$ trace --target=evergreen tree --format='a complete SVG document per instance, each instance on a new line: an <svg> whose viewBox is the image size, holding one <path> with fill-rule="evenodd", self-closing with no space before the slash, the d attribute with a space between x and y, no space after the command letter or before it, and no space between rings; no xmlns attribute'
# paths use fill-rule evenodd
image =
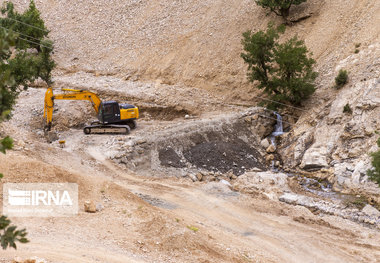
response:
<svg viewBox="0 0 380 263"><path fill-rule="evenodd" d="M39 77L43 80L50 86L52 83L51 73L56 65L52 58L53 48L53 43L51 40L47 39L49 31L47 30L38 10L33 0L31 0L28 9L21 14L16 11L12 2L6 2L2 8L1 11L4 17L0 19L0 26L7 31L13 30L15 33L15 45L16 49L13 53L12 60L10 51L2 57L8 61L15 82L12 88L15 93L18 86L25 87Z"/></svg>
<svg viewBox="0 0 380 263"><path fill-rule="evenodd" d="M2 58L9 56L8 55L10 52L10 46L14 43L14 39L12 35L7 33L5 30L0 30L0 69L1 67L0 76L0 122L5 119L9 117L10 110L15 100L16 94L13 89L15 81L8 62ZM18 230L16 226L11 225L11 221L5 216L0 216L0 244L3 249L10 247L17 249L16 242L27 243L28 241L26 237L27 234L25 229ZM13 142L11 138L7 136L7 137L0 139L0 152L5 153L7 150L12 148ZM3 176L0 172L0 180Z"/></svg>
<svg viewBox="0 0 380 263"><path fill-rule="evenodd" d="M28 9L24 13L20 14L14 10L14 6L12 2L6 2L1 11L5 17L0 19L0 25L7 28L12 28L15 32L19 32L20 34L16 39L16 48L19 49L36 48L40 53L41 49L41 41L48 36L49 32L45 26L43 19L41 18L39 10L37 9L33 0L31 0Z"/></svg>
<svg viewBox="0 0 380 263"><path fill-rule="evenodd" d="M276 28L270 23L266 31L259 31L255 33L248 31L244 33L242 42L244 51L241 55L244 60L248 65L248 79L252 82L258 81L258 89L263 89L273 102L263 102L267 107L273 109L279 108L280 103L288 103L298 105L304 100L314 93L315 89L314 81L318 74L312 70L316 61L309 57L309 53L303 41L295 37L283 43L278 43L279 34L285 31L284 25Z"/></svg>
<svg viewBox="0 0 380 263"><path fill-rule="evenodd" d="M289 11L292 5L298 5L302 3L308 1L306 0L255 0L256 4L264 8L269 10L277 15L282 17L286 20L289 15Z"/></svg>

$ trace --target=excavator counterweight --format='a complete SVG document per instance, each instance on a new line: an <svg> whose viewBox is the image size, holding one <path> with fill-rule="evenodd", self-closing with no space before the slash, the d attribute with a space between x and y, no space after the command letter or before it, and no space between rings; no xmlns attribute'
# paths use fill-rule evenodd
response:
<svg viewBox="0 0 380 263"><path fill-rule="evenodd" d="M54 95L52 87L49 87L45 93L44 108L45 129L50 130L52 126L53 113L55 100L85 100L90 101L96 113L97 113L98 121L94 122L90 125L84 127L84 133L89 134L96 133L100 134L107 133L124 133L128 134L130 130L136 128L136 120L139 116L139 112L136 106L128 104L120 104L115 101L103 101L94 93L86 90L66 89L61 89L67 93Z"/></svg>

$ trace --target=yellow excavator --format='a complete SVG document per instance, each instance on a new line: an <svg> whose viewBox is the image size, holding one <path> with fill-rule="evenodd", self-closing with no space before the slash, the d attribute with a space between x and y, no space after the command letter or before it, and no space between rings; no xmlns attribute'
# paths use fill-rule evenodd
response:
<svg viewBox="0 0 380 263"><path fill-rule="evenodd" d="M50 130L52 125L54 106L54 100L85 100L90 101L97 114L98 121L92 122L90 126L85 126L83 130L85 134L94 134L117 133L128 134L130 130L136 128L136 120L139 116L139 111L136 106L128 104L122 104L115 101L103 101L94 93L86 90L66 89L61 89L64 91L69 93L58 94L54 95L52 87L49 87L45 93L44 108L44 119L46 120L45 129Z"/></svg>

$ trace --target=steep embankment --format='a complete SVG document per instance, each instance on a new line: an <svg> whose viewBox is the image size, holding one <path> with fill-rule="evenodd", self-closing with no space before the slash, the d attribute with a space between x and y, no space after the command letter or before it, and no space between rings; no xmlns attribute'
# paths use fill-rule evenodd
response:
<svg viewBox="0 0 380 263"><path fill-rule="evenodd" d="M49 27L56 46L56 58L60 67L72 70L87 70L102 73L118 73L125 78L152 80L170 84L179 83L194 87L209 88L228 94L235 90L234 94L240 94L250 89L245 77L245 65L240 57L241 49L241 33L247 30L263 30L271 19L280 24L282 20L272 15L266 15L266 11L255 5L254 0L217 1L213 0L199 1L192 0L180 1L163 0L155 1L49 1L36 0L36 3ZM332 76L327 74L333 70L339 61L353 53L355 43L360 43L363 49L379 41L380 3L374 0L360 1L339 0L335 1L310 0L291 11L295 17L311 13L311 17L296 24L287 31L289 35L297 34L304 39L317 60L321 78L331 81ZM19 1L19 8L25 7L25 1Z"/></svg>

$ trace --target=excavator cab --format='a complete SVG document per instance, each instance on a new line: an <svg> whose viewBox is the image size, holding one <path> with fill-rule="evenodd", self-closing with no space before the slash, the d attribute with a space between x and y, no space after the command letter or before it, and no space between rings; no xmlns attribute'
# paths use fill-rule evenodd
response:
<svg viewBox="0 0 380 263"><path fill-rule="evenodd" d="M117 123L121 121L120 114L120 110L118 102L114 101L105 101L107 102L102 102L99 107L98 118L100 122L105 124L112 123Z"/></svg>
<svg viewBox="0 0 380 263"><path fill-rule="evenodd" d="M135 121L139 116L139 112L137 107L133 105L129 104L120 104L115 101L107 101L103 102L99 105L98 116L99 121L104 124L110 124L121 123L129 125L130 128L133 129L137 126Z"/></svg>

